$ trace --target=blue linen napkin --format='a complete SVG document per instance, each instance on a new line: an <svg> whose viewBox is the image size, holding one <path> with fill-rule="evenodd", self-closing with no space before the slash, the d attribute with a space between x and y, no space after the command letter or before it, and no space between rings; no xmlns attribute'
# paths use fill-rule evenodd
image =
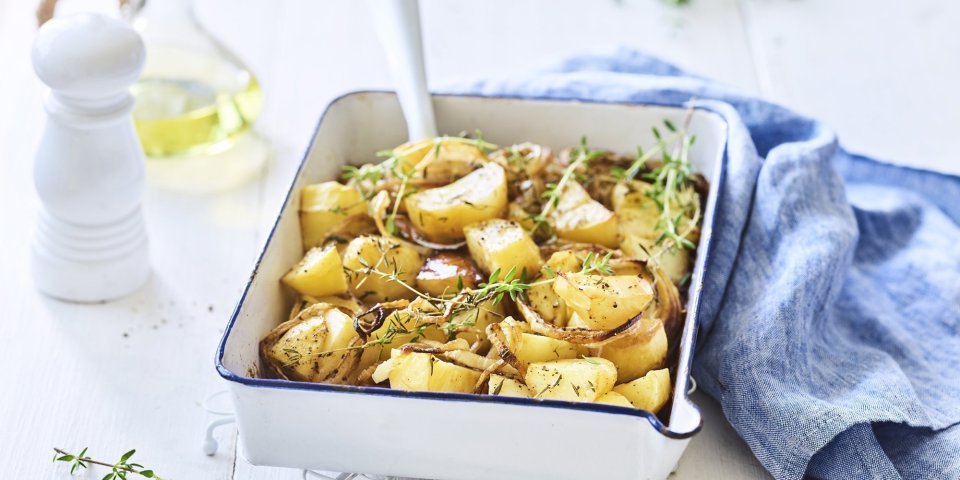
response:
<svg viewBox="0 0 960 480"><path fill-rule="evenodd" d="M718 202L715 254L708 266L694 374L700 387L720 402L726 416L764 466L775 478L960 478L960 286L960 178L881 163L841 149L833 132L820 122L684 72L674 66L627 48L610 53L573 57L548 70L527 75L465 83L448 90L455 93L682 105L691 98L724 116L729 124L727 172Z"/></svg>

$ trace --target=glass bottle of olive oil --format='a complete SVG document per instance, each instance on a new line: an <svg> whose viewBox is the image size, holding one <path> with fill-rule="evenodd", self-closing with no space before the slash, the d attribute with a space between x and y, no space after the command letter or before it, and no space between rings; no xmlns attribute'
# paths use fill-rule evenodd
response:
<svg viewBox="0 0 960 480"><path fill-rule="evenodd" d="M133 25L143 36L147 49L147 59L143 73L132 89L135 99L134 124L146 155L153 158L212 155L230 148L239 136L247 132L261 111L263 97L260 86L252 72L201 26L194 14L191 0L140 0L128 14L133 17Z"/></svg>

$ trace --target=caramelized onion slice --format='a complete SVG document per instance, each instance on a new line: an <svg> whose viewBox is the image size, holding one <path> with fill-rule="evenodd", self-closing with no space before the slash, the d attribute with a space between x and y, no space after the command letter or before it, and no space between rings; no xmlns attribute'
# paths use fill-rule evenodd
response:
<svg viewBox="0 0 960 480"><path fill-rule="evenodd" d="M402 299L383 303L378 303L366 311L354 317L354 328L360 337L364 339L382 326L387 318L398 310L408 307L411 303L406 300Z"/></svg>
<svg viewBox="0 0 960 480"><path fill-rule="evenodd" d="M397 348L403 352L412 352L421 353L440 354L458 350L465 351L469 350L469 343L462 339L457 339L443 344L436 344L424 342L420 343L407 343Z"/></svg>
<svg viewBox="0 0 960 480"><path fill-rule="evenodd" d="M499 358L518 371L521 377L525 377L528 365L527 363L520 360L514 353L518 346L520 331L518 326L511 322L504 322L489 324L486 330L487 336L491 343L493 348L498 354ZM504 328L504 323L506 323L506 328Z"/></svg>
<svg viewBox="0 0 960 480"><path fill-rule="evenodd" d="M656 292L656 298L657 310L656 315L663 323L668 339L670 345L677 345L677 340L683 328L683 315L684 309L680 299L679 292L676 286L667 275L664 271L657 267L647 267L652 270Z"/></svg>
<svg viewBox="0 0 960 480"><path fill-rule="evenodd" d="M650 328L642 329L647 322L641 322L645 312L653 308L653 304L621 325L609 330L599 330L570 327L558 327L546 321L529 304L519 299L516 303L521 314L530 325L532 331L554 338L563 340L576 344L598 347L610 342L618 336L637 335L653 335L654 329Z"/></svg>

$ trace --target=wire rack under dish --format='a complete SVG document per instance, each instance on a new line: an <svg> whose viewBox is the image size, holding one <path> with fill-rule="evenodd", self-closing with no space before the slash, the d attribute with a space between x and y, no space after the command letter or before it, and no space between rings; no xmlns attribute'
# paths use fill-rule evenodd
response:
<svg viewBox="0 0 960 480"><path fill-rule="evenodd" d="M371 475L348 473L322 472L323 471L303 470L303 480L415 480L404 477L395 477Z"/></svg>

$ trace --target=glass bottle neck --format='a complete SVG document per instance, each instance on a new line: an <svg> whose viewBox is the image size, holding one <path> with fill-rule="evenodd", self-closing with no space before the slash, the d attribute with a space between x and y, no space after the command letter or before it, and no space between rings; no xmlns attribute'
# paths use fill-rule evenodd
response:
<svg viewBox="0 0 960 480"><path fill-rule="evenodd" d="M194 13L193 10L193 0L146 0L140 15L145 16L151 21L169 22L186 21L192 21Z"/></svg>

